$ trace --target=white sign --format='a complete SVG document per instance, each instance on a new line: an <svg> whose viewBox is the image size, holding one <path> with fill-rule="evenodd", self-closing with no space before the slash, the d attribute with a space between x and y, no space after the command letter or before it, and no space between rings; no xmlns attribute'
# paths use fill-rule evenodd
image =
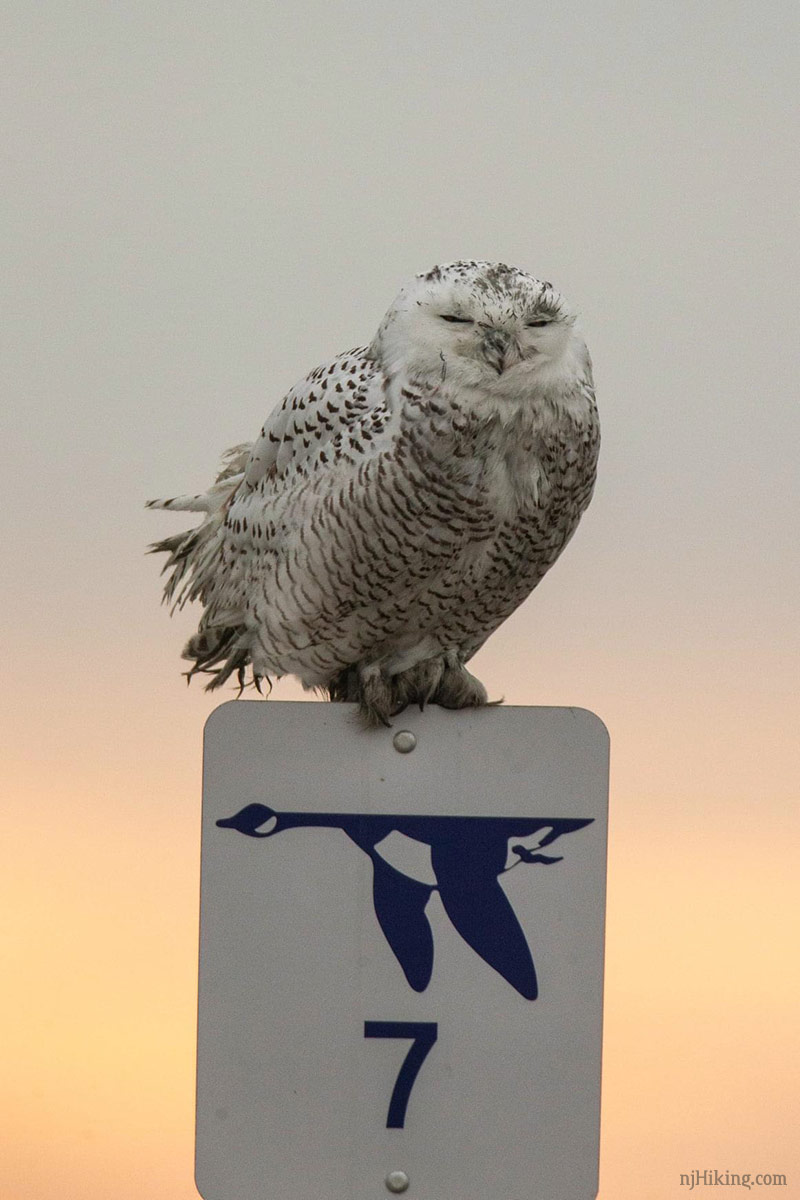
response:
<svg viewBox="0 0 800 1200"><path fill-rule="evenodd" d="M204 1200L374 1200L400 1190L411 1200L589 1200L597 1193L608 757L607 731L596 717L582 709L501 707L457 712L407 710L390 729L364 730L352 705L231 702L214 711L205 738L197 1125L197 1183Z"/></svg>

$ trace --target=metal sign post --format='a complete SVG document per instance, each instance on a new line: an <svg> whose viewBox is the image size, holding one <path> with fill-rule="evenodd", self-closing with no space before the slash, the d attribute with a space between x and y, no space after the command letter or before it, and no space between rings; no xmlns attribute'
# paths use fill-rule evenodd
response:
<svg viewBox="0 0 800 1200"><path fill-rule="evenodd" d="M546 708L406 711L386 730L362 730L351 705L230 702L211 715L205 739L196 1183L205 1200L371 1200L400 1191L421 1200L589 1200L597 1193L607 797L608 737L601 722L586 710Z"/></svg>

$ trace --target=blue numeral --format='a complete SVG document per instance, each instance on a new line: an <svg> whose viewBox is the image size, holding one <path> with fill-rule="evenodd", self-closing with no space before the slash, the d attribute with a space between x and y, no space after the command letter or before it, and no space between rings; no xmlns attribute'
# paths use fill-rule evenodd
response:
<svg viewBox="0 0 800 1200"><path fill-rule="evenodd" d="M386 1128L403 1128L410 1094L419 1071L432 1046L437 1041L438 1029L437 1023L392 1022L366 1021L364 1027L364 1038L411 1039L412 1044L399 1071L390 1101L386 1124Z"/></svg>

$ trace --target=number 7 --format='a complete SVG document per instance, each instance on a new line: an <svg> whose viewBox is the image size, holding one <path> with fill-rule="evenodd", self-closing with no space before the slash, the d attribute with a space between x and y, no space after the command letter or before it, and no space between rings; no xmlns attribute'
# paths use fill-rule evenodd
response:
<svg viewBox="0 0 800 1200"><path fill-rule="evenodd" d="M386 1128L403 1128L410 1094L419 1071L438 1035L438 1024L433 1022L422 1023L366 1021L364 1027L364 1038L411 1039L412 1043L404 1060L397 1077L390 1101L386 1124Z"/></svg>

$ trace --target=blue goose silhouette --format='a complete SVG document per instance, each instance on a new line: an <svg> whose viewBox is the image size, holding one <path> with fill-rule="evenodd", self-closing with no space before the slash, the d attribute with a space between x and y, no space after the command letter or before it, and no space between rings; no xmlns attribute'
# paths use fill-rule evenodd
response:
<svg viewBox="0 0 800 1200"><path fill-rule="evenodd" d="M551 865L562 859L537 853L561 836L591 824L593 819L573 819L425 816L290 812L278 812L263 804L251 803L229 818L218 820L216 825L255 838L266 838L292 827L327 827L340 829L369 856L373 865L373 901L377 920L412 989L422 993L431 981L434 955L433 935L424 911L433 890L438 889L442 904L453 926L474 951L524 998L534 1001L538 994L536 971L526 938L510 903L499 882L499 876L519 863ZM378 843L395 831L429 846L436 884L424 884L396 869L375 850ZM534 852L522 845L511 847L518 860L506 868L508 839L528 836L548 828Z"/></svg>

